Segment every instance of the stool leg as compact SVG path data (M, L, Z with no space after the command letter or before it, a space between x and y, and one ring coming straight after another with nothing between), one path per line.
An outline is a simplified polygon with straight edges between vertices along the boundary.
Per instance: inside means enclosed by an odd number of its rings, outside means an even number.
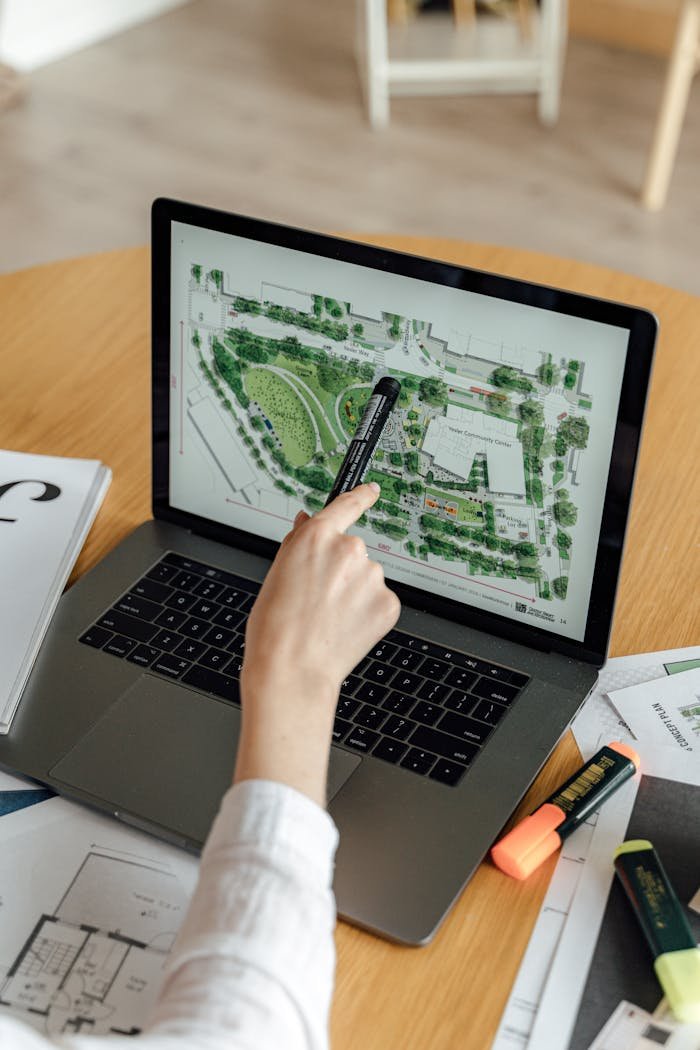
M562 71L567 29L567 0L542 0L540 19L541 81L539 96L538 111L541 122L552 127L557 121L559 114Z
M388 59L387 6L386 0L364 0L365 16L365 75L366 97L370 124L374 128L385 127L389 121L389 88L387 71Z
M669 62L660 110L658 116L641 197L642 203L648 210L659 210L664 206L678 147L681 129L687 105L691 84L696 69L700 42L700 0L686 0L680 13L672 54Z
M473 23L476 16L476 0L452 0L452 6L454 22L458 27Z

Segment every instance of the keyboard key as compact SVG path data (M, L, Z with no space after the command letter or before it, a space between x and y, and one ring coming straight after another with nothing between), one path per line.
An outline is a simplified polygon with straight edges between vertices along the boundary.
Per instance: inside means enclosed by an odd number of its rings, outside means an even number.
M498 682L492 682L485 678L480 678L472 688L471 692L478 696L505 704L510 704L513 699L517 696L519 690L514 686Z
M387 694L388 690L386 686L379 685L368 681L364 681L354 695L361 700L373 704L379 704Z
M409 769L413 772L423 775L429 772L436 760L436 756L416 748L411 748L399 764L403 767Z
M400 692L408 694L414 694L421 685L423 680L416 675L399 671L392 682L392 688Z
M442 681L447 673L450 669L450 665L442 661L433 659L426 659L420 666L419 671L420 675L438 681Z
M171 609L164 609L154 622L160 626L173 630L177 630L186 619L186 613Z
M492 731L492 727L486 724L453 712L446 712L440 722L439 727L440 731L452 734L480 746L485 743Z
M203 599L207 599L212 601L217 600L219 595L223 592L224 588L223 584L217 583L210 579L203 579L198 582L194 589L194 593Z
M132 652L127 655L126 660L143 667L149 667L157 657L161 655L160 650L148 646L138 645Z
M158 603L164 602L166 598L172 594L172 588L163 583L157 582L151 579L144 577L135 584L131 589L131 593Z
M226 587L217 599L219 604L227 608L234 609L238 609L240 604L249 596L248 592L230 587Z
M204 654L199 657L199 663L213 670L223 671L231 659L231 654L214 647L210 647Z
M245 618L241 612L225 608L223 608L212 618L215 625L221 626L229 630L234 630L242 623Z
M357 665L352 670L352 675L361 675L364 669L370 664L370 660L366 657Z
M412 722L397 715L391 715L383 726L383 735L401 740L406 739L413 728L415 728L416 723Z
M254 604L257 597L257 591L255 595L251 595L243 600L238 607L241 612L248 614L252 609Z
M474 719L478 719L492 726L496 726L508 709L500 704L481 699L470 713Z
M172 582L173 586L182 590L188 591L192 591L200 581L200 577L196 574L191 572L181 572L176 576Z
M170 608L176 609L180 611L188 611L195 602L197 600L195 596L186 592L181 590L177 590L165 601L165 605Z
M98 627L90 627L79 639L79 641L95 648L102 648L111 636L112 632L108 630Z
M240 704L240 693L238 681L227 675L209 669L199 664L195 664L185 673L182 679L184 683L211 693L220 698L236 704Z
M442 708L437 705L421 700L413 707L411 714L411 718L424 724L433 725L444 712Z
M511 676L515 674L517 676L518 672L514 672L498 665L489 664L485 671L481 671L485 676L495 680L511 683Z
M453 711L466 715L471 714L474 707L477 702L477 698L472 695L456 690L454 690L444 701L443 706Z
M148 622L113 609L102 616L98 622L98 626L142 642L149 642L157 632L157 627Z
M386 712L365 703L355 715L353 721L358 725L364 726L370 729L379 729L388 716Z
M515 686L519 689L522 689L530 680L528 675L515 671L510 671L508 681L508 683Z
M478 747L470 743L459 740L454 737L435 729L421 725L416 728L410 738L409 743L418 748L429 749L440 756L467 766L478 752Z
M149 600L130 593L124 596L115 604L114 608L144 620L152 621L162 610L162 606Z
M131 639L116 634L103 648L104 651L119 657L125 657L134 647L136 643Z
M210 632L211 624L205 620L192 617L187 619L179 629L181 633L189 637L200 639Z
M381 661L382 662L389 662L391 656L396 653L398 647L382 639L367 655L372 659Z
M372 756L380 758L387 762L394 763L398 762L405 753L408 746L395 740L382 737L377 744L372 752Z
M207 600L199 600L189 609L190 615L208 620L212 620L214 616L221 608L219 604L215 602Z
M418 698L429 701L430 703L439 704L450 694L450 688L444 684L430 680L423 683L417 692Z
M234 632L221 627L215 626L210 629L208 633L201 639L208 644L220 648L227 648L236 637Z
M443 759L439 759L429 774L430 778L437 780L445 784L452 786L456 785L467 768L457 763L447 761Z
M382 664L376 661L371 661L362 673L364 678L382 684L388 684L396 673L395 669L386 664Z
M203 642L188 638L185 638L178 647L174 650L174 654L185 658L191 661L197 660L206 650L206 646Z
M233 641L227 646L228 651L237 656L242 657L244 652L245 644L245 636L242 634L236 634Z
M359 708L360 704L358 700L351 698L346 698L341 696L336 711L336 715L344 719L350 719L355 711Z
M361 726L353 725L351 730L344 742L346 746L360 752L368 752L372 748L379 738L379 734L367 728Z
M171 651L183 640L182 636L174 632L163 630L157 634L151 640L154 646L166 651Z
M390 663L394 666L405 671L413 671L422 661L423 657L418 653L407 650L402 648L390 659Z
M354 695L355 691L362 681L358 676L350 674L341 684L340 691L342 695Z
M190 662L172 654L165 654L157 659L152 666L152 670L171 678L178 679L191 667Z
M409 635L405 635L401 644L413 650L421 653L427 656L433 656L438 648L435 644L424 639Z
M333 742L338 743L342 742L344 738L352 727L351 723L340 718L336 718L333 727Z
M392 690L382 704L383 709L399 714L407 714L416 701L415 698Z
M173 566L160 562L149 570L145 577L151 580L164 582L169 581L177 574L177 569Z
M453 668L447 676L445 682L449 685L461 690L468 690L478 677L475 672L459 668Z
M226 670L228 675L239 678L243 663L242 657L234 656Z

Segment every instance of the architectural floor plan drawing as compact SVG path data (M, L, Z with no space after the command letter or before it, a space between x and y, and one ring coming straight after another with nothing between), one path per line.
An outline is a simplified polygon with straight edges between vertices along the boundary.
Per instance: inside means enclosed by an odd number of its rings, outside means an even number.
M163 980L164 967L187 906L191 879L180 880L174 867L163 860L168 848L137 835L137 841L127 842L132 833L72 806L87 833L98 829L103 845L93 841L83 847L84 835L71 835L64 849L73 856L72 874L61 884L46 870L41 881L44 891L52 881L56 907L46 908L47 893L41 892L36 900L21 900L22 914L5 923L5 904L22 891L9 885L0 871L0 1009L51 1036L77 1033L134 1035L140 1030ZM37 853L37 844L47 829L41 828L13 840L9 844L20 871L31 856L48 868L51 851ZM45 804L65 814L67 802L52 800ZM105 826L89 829L90 821Z

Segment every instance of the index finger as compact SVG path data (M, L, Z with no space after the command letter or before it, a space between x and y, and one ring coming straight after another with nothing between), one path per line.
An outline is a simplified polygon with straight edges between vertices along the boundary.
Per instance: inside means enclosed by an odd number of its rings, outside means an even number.
M380 486L375 482L370 482L359 486L338 496L326 507L318 513L315 517L329 522L343 532L358 520L361 515L375 503L380 493Z

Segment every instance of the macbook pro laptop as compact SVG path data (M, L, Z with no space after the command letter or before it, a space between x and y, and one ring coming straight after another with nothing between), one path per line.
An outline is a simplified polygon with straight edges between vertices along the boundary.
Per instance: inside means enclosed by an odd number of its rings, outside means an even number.
M0 739L0 764L193 851L201 846L232 775L240 717L239 681L246 621L267 568L299 508L320 509L373 386L384 374L399 378L403 389L367 476L381 485L381 498L355 527L402 601L401 620L351 672L340 690L329 771L328 808L341 833L334 886L341 917L402 943L427 943L593 687L606 654L656 333L654 316L636 308L161 198L153 206L153 519L144 523L62 598L8 737Z

